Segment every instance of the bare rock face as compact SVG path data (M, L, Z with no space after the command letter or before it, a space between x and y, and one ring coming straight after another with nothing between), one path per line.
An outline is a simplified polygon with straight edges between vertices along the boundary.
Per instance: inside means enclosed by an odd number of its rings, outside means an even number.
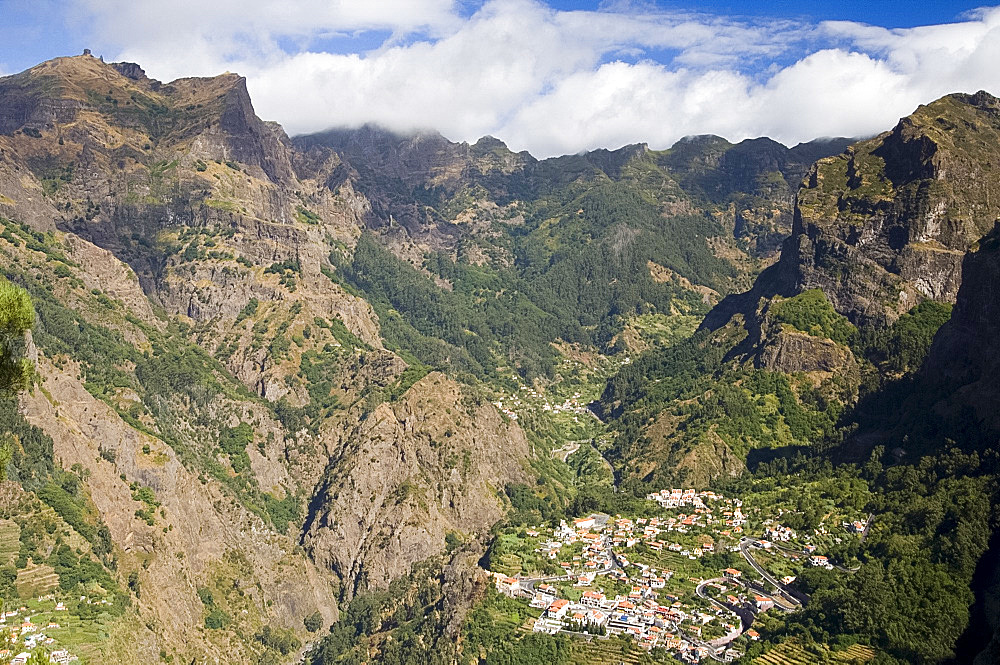
M146 73L138 63L126 62L110 63L118 72L127 78L138 81L146 78Z
M961 281L963 255L1000 217L1000 149L1000 101L984 92L973 95L951 95L919 109L886 134L850 147L843 155L820 160L808 174L798 196L792 237L786 242L780 263L780 277L787 291L822 288L837 310L856 323L888 323L926 298L954 303Z
M789 374L799 372L821 372L828 373L845 370L855 364L853 356L848 349L830 340L795 331L781 330L769 337L761 346L755 359L755 366Z
M224 134L231 158L243 163L260 167L273 182L289 182L293 176L290 162L277 134L256 116L246 86L246 78L239 77L224 98L223 109L218 126Z
M369 587L380 588L414 564L444 549L445 535L454 531L462 540L479 536L504 514L504 506L497 494L509 482L523 482L529 447L523 431L489 404L472 401L455 382L434 371L417 383L394 405L383 404L358 423L346 437L338 459L328 471L310 506L311 514L304 527L303 544L319 564L327 566L348 584L355 580L355 586L344 590L349 594Z
M782 299L761 299L756 315L750 318L747 326L749 334L742 347L750 349L746 354L755 368L781 372L786 374L805 373L828 376L833 373L851 375L857 371L857 362L851 350L846 346L820 334L810 334L782 322L778 310Z
M18 219L36 230L50 231L55 229L55 221L59 214L46 198L41 187L30 172L11 160L10 161L0 148L0 214L9 219Z
M976 251L969 253L964 262L963 272L965 276L950 321L944 325L935 340L922 372L923 376L936 385L947 386L940 391L946 396L937 407L941 412L954 413L964 405L970 405L976 418L992 430L1000 430L1000 390L996 379L1000 371L1000 350L997 345L1000 338L1000 221L980 243Z
M259 519L228 498L215 483L204 482L182 464L173 450L161 441L130 427L107 405L91 396L76 378L76 368L60 370L43 358L40 367L46 390L25 397L26 418L53 438L55 456L67 468L77 465L86 470L86 486L121 552L121 574L137 570L143 591L139 613L160 628L162 638L200 658L208 651L225 663L251 657L222 653L204 641L199 631L204 607L195 590L215 575L233 574L233 562L242 562L232 582L249 591L248 599L256 617L297 630L302 617L318 610L328 622L337 618L337 598L320 570L295 553L296 544L292 538L274 533ZM163 508L156 513L156 525L151 527L134 514L143 505L132 497L131 481L152 489ZM157 650L151 643L148 659L157 660Z
M954 303L963 280L963 257L992 227L1000 212L1000 101L983 91L973 95L955 94L918 108L912 115L902 119L894 130L851 146L841 155L821 159L812 166L797 193L792 234L784 243L778 263L761 272L749 292L725 297L706 317L701 327L717 331L740 315L751 334L763 324L761 302L779 297L791 297L811 289L821 289L836 310L856 325L887 325L926 299ZM801 347L805 340L785 341L757 361L787 363L791 344ZM792 356L816 353L818 358L834 359L821 348L799 349Z

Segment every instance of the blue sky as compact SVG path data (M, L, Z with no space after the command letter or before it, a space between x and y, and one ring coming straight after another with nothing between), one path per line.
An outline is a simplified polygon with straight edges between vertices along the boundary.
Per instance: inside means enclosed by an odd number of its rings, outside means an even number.
M765 134L789 144L823 135L866 135L885 129L918 105L952 91L1000 90L1000 9L965 2L842 2L617 0L181 0L0 0L0 73L11 74L54 56L80 53L85 46L108 60L134 60L159 80L236 71L246 76L259 115L280 121L291 134L373 122L402 131L436 129L453 139L470 141L488 133L541 156L643 141L663 148L687 134L716 133L732 140Z

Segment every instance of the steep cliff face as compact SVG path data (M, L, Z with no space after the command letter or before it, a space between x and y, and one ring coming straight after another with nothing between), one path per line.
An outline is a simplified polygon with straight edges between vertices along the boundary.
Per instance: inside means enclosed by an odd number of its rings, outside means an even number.
M806 176L796 198L793 233L785 242L778 263L762 272L749 292L728 296L706 316L702 327L716 331L741 314L751 334L767 302L776 297L789 297L819 288L837 311L859 327L886 326L924 300L954 302L962 280L962 264L967 251L989 230L1000 215L1000 190L996 185L1000 167L1000 101L984 92L973 95L953 94L918 109L889 132L849 147L843 154L818 160Z
M1000 213L1000 189L997 184L1000 167L996 149L1000 144L1000 101L982 91L974 95L951 95L921 108L901 121L891 132L853 146L840 156L820 160L811 170L798 194L793 233L782 254L780 277L788 290L823 289L837 310L856 323L888 323L924 299L954 302L961 281L963 254L990 229Z
M1000 369L1000 350L997 346L1000 335L1000 221L992 231L977 243L977 249L966 256L962 267L963 281L958 292L950 321L942 327L930 351L922 373L930 383L946 387L940 390L944 397L936 408L942 413L954 414L968 409L984 428L1000 432L1000 390L996 378Z
M124 580L134 573L140 590L138 617L155 627L154 636L134 657L138 663L158 659L159 649L169 646L169 651L183 658L199 658L209 653L222 662L245 662L255 656L242 640L228 635L206 636L203 629L204 604L195 591L200 587L243 589L243 593L218 597L240 628L250 635L262 623L299 631L302 618L318 610L327 623L337 620L337 591L325 571L298 553L295 536L276 533L270 525L234 500L217 482L205 482L196 469L184 465L175 451L159 439L130 427L110 406L92 396L75 377L75 367L57 368L45 357L38 368L44 377L44 389L26 397L23 406L27 419L53 438L55 456L65 466L85 469L86 487L119 550L118 571ZM273 491L293 486L278 460L258 456L259 480ZM151 489L160 505L151 525L136 516L145 506L135 498L132 482Z
M821 158L808 171L796 197L792 235L784 242L779 261L762 272L748 292L727 296L704 318L698 343L685 351L663 352L641 362L647 375L631 367L610 383L602 400L622 431L616 449L623 467L639 478L654 478L665 471L656 461L686 459L686 467L716 469L708 474L724 475L727 454L743 460L758 448L786 448L808 444L823 432L832 432L838 412L857 404L866 372L872 373L878 360L854 356L902 316L926 300L953 304L963 283L963 264L977 271L976 286L966 290L958 322L979 311L979 318L949 328L992 332L988 257L992 240L984 239L982 251L967 256L1000 217L1000 101L983 93L950 95L920 108L887 133L850 146L842 155ZM782 153L765 142L751 159L707 137L683 143L673 157L688 165L684 177L711 193L713 165L734 170L725 183L741 174L770 170ZM973 406L981 418L994 418L993 392L979 389L996 365L978 350L990 347L970 338L953 344L953 357L966 359L939 370L942 377L953 371L975 372L959 381L950 397L934 407L943 413ZM773 387L787 380L796 399L783 402L778 411L788 416L804 408L818 428L784 436L771 425L758 429L755 421L768 418L761 406L785 393ZM712 446L704 446L709 430L678 423L725 419L739 420L737 428ZM693 361L715 381L694 380ZM724 384L738 382L743 395ZM768 377L754 385L747 377Z
M383 589L391 580L408 571L411 564L443 550L449 533L460 541L477 540L485 535L485 527L501 519L505 507L498 493L508 484L528 480L523 464L530 452L523 431L489 405L465 394L459 384L435 371L417 382L398 403L380 405L348 431L310 506L310 514L304 526L303 544L316 561L331 568L345 581L354 580L349 594L368 585Z
M351 252L373 204L348 181L331 190L324 179L300 178L291 167L296 154L281 128L256 118L243 78L233 75L159 83L131 63L106 64L89 56L57 59L0 82L0 270L31 293L36 303L41 388L22 399L23 416L52 440L55 460L80 478L79 501L92 501L92 520L108 529L117 566L108 573L134 596L135 612L126 616L104 654L130 662L152 662L163 650L172 657L243 663L263 658L290 659L254 637L264 625L306 637L302 618L316 611L329 624L342 597L385 583L444 548L447 533L474 540L505 512L496 490L511 480L526 481L527 444L523 432L465 385L427 373L384 348L380 323L371 305L337 283L331 254ZM209 610L228 619L207 630Z

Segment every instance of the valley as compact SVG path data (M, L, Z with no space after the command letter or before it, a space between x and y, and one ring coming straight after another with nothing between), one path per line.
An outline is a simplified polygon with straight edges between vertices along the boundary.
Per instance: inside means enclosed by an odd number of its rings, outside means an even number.
M256 116L244 79L235 74L157 82L134 63L108 63L89 55L54 59L0 80L0 315L0 380L0 593L4 614L0 663L34 651L83 663L405 663L509 665L629 662L987 663L996 650L995 582L973 585L997 545L996 291L1000 102L986 93L947 95L871 139L822 139L789 148L769 139L685 138L663 151L641 144L538 160L491 137L460 144L428 131L401 135L371 125L296 137Z

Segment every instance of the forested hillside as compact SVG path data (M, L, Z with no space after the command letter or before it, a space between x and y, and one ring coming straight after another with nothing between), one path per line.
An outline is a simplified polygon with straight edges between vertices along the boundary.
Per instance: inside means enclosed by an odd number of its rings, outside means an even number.
M990 662L997 590L996 295L1000 103L985 93L945 96L872 139L815 141L789 148L763 137L734 144L714 136L689 137L660 152L641 144L538 161L487 136L470 146L428 132L401 136L372 126L291 138L257 116L241 76L155 81L133 63L107 63L87 55L57 59L0 80L0 581L0 601L48 630L42 650L66 649L83 662L368 663L650 663L714 655L767 664L791 656L811 662ZM603 597L608 614L582 614L584 587ZM550 592L575 605L565 620L549 616L551 604ZM746 554L765 533L776 534L776 549ZM610 628L617 602L631 620ZM11 647L28 649L31 630L17 634Z

